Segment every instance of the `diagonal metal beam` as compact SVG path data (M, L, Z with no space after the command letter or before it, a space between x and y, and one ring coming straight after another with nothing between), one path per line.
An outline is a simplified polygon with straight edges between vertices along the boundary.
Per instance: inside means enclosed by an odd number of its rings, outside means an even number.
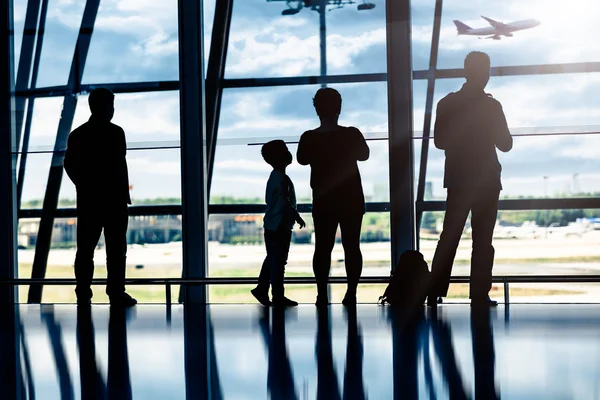
M36 38L37 27L40 10L40 0L28 0L21 49L15 88L17 91L29 88L30 76L32 68L32 60ZM15 100L15 120L17 136L16 145L18 149L20 145L26 100L25 98L17 97Z
M210 192L215 155L223 89L223 83L225 71L227 53L233 6L233 0L222 0L216 2L209 57L207 68L206 84L205 88L206 92L206 115L207 137L207 154L208 180L207 187L208 191L207 195L210 199Z
M23 141L19 165L17 184L17 209L20 209L25 175L31 129L35 98L30 98L28 105L25 123L25 129L23 133ZM38 24L36 45L30 87L35 89L38 75L45 28L49 0L43 0ZM18 135L20 134L21 130L17 128Z
M442 0L436 0L434 15L434 23L432 35L432 42L430 55L429 70L426 98L423 132L423 139L422 143L419 174L416 199L417 204L424 201L424 190L426 182L427 163L428 161L429 139L431 130L433 101L435 86L435 73L437 66L438 51L441 25L442 9ZM416 215L416 247L419 248L420 229L422 217L422 211L417 210Z
M32 278L40 279L45 277L54 221L54 214L57 208L59 195L63 174L64 149L71 129L77 102L77 96L65 96L61 117L57 133L44 200L32 270ZM94 25L98 11L100 0L87 0L83 14L81 26L79 31L69 76L68 85L74 92L78 92L91 40ZM28 297L28 303L40 303L42 296L42 285L31 285Z

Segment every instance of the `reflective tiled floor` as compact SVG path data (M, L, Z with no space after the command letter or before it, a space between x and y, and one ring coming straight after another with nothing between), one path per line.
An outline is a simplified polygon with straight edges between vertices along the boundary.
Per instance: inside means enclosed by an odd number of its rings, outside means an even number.
M40 306L21 305L17 311L15 324L2 325L4 392L10 392L8 365L20 371L20 386L25 398L41 399L367 399L600 399L600 305L518 305L474 314L468 305L443 305L436 316L424 314L411 323L391 317L388 307L360 304L355 313L346 311L340 306L331 306L328 313L318 313L314 306L302 306L297 309L267 314L255 305L216 305L207 307L159 306L139 306L124 313L102 306L93 306L90 314L68 305ZM20 362L7 363L12 338L18 338ZM21 325L14 336L11 327Z

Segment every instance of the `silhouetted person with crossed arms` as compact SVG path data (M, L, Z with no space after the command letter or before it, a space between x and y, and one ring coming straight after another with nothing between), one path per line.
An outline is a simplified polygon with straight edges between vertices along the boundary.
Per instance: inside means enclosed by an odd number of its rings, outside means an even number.
M366 161L369 157L369 148L361 132L356 127L343 127L338 124L342 103L341 95L333 88L323 88L318 90L313 100L314 107L321 123L319 127L305 132L301 137L297 152L297 161L302 165L311 165L311 185L313 192L312 212L315 232L315 250L313 260L313 269L317 283L318 294L316 303L317 307L328 306L328 280L331 263L331 257L338 225L340 226L345 256L345 263L348 282L347 291L343 300L344 306L356 304L356 292L359 279L361 275L363 262L360 247L360 237L363 216L365 212L365 201L357 161Z
M472 52L467 55L464 64L467 81L459 91L448 95L438 103L434 134L435 147L446 151L444 186L447 190L446 212L441 235L432 264L432 281L427 304L434 308L441 299L447 295L452 268L456 252L468 214L472 213L471 219L473 246L471 265L470 296L472 306L494 306L498 303L491 300L488 295L492 285L492 272L494 256L492 241L497 215L499 194L501 190L501 167L496 152L496 148L504 152L511 151L513 141L500 103L484 91L490 77L490 60L487 54L480 52Z
M97 88L92 91L89 97L89 104L92 115L88 121L70 133L63 167L77 188L77 250L75 262L76 292L78 304L90 304L92 296L91 284L94 272L94 252L104 228L107 263L107 283L106 292L110 299L111 304L128 307L134 305L138 302L125 292L126 254L127 250L128 204L131 204L126 156L126 138L122 128L110 122L114 114L114 95L109 89Z

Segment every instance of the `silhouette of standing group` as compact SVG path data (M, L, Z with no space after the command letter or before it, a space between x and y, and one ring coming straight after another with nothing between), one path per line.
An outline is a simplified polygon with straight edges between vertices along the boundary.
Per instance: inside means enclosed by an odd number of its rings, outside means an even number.
M472 212L473 245L470 292L472 305L488 307L498 305L487 295L491 289L494 254L492 240L501 188L501 167L495 149L507 152L511 150L513 141L500 103L484 91L490 77L490 57L482 52L472 52L467 55L464 66L466 82L459 91L449 94L438 103L434 132L434 142L437 148L445 151L446 158L444 184L448 191L443 229L433 260L431 276L427 286L427 305L434 308L447 295L454 258L467 217ZM326 307L329 303L328 283L332 253L338 227L340 227L348 284L343 304L347 306L356 304L357 286L361 275L363 262L360 245L362 219L365 212L365 202L357 161L367 161L370 151L362 133L355 127L343 127L338 124L342 103L341 95L333 88L321 88L315 95L313 103L321 125L302 134L298 147L297 158L298 164L311 166L310 182L313 194L312 214L314 223L315 243L313 269L317 284L316 307ZM298 303L283 297L283 277L288 255L294 222L305 225L296 208L296 198L292 181L285 173L285 169L293 160L284 142L278 139L263 145L262 156L274 168L267 186L265 225L265 237L267 255L260 274L259 284L251 293L264 305L269 305L268 288L271 283L275 305L292 306Z
M454 257L468 214L472 212L473 245L470 293L473 305L494 306L488 295L491 288L494 251L492 240L501 188L501 167L495 150L510 151L513 143L501 105L484 91L490 77L490 59L486 53L472 52L466 57L464 68L467 81L459 91L449 94L438 103L434 132L434 143L446 156L444 187L448 190L443 230L433 259L427 304L435 308L447 294ZM94 251L103 229L106 242L108 281L106 290L112 304L131 306L137 302L125 292L125 268L126 264L129 191L125 135L123 129L110 122L114 113L114 94L107 89L99 88L90 93L89 104L93 116L70 134L63 166L76 187L78 224L75 266L77 300L79 304L89 304L92 297L91 285L94 271ZM297 152L297 162L311 167L310 182L313 196L312 211L315 234L313 269L317 284L317 307L326 307L329 303L328 283L331 264L331 256L339 225L344 252L348 285L343 301L346 307L357 303L357 289L363 265L360 243L362 221L365 211L365 201L357 162L369 159L370 151L360 129L338 125L343 102L340 93L333 88L322 88L314 95L313 104L320 121L319 127L302 133ZM293 158L284 141L274 140L262 146L262 157L274 168L267 183L264 231L267 254L260 273L257 287L250 291L262 305L294 306L298 303L284 296L284 273L290 247L293 226L297 222L302 229L306 224L298 212L294 186L286 171ZM269 286L272 292L272 302L268 294Z

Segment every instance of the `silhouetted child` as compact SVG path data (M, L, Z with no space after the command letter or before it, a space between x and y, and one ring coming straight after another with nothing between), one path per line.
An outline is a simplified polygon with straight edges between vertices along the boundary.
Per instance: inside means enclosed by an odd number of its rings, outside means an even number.
M270 283L272 292L272 302L274 306L297 306L298 303L289 299L284 296L284 276L291 240L292 229L296 221L302 229L306 225L296 209L296 200L294 187L292 181L285 173L286 167L292 163L292 156L283 140L274 140L263 145L261 152L264 159L273 169L268 180L266 190L266 200L267 208L264 219L264 235L267 255L263 263L256 288L250 291L253 295L262 305L267 306L271 304L268 293Z

